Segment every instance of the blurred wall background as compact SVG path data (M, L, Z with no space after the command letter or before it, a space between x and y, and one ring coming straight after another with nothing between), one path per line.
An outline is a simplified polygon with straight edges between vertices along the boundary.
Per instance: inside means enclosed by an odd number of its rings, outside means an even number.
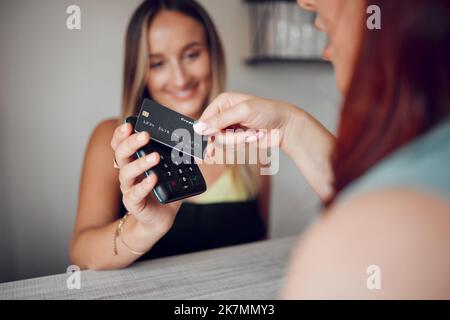
M1 0L0 5L0 145L1 149L0 166L0 282L10 281L64 272L69 264L68 247L76 212L79 178L85 147L92 130L100 120L119 115L124 37L127 22L140 0ZM335 86L331 67L326 65L276 64L247 67L243 62L249 51L248 17L247 6L240 0L200 0L217 24L225 46L228 66L228 90L245 92L292 102L313 114L330 130L334 130L339 99ZM291 161L282 154L279 173L273 177L270 234L272 238L300 234L316 215L320 208L318 200L295 169ZM66 9L71 3L81 7L81 30L67 30L66 25Z

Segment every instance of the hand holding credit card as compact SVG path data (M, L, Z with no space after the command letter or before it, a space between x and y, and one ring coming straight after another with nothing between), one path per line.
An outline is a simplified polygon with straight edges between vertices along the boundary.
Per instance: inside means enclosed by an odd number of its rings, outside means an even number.
M194 120L187 117L146 98L145 98L138 116L131 116L126 119L127 122L132 124L135 132L147 131L150 135L151 140L148 144L137 151L136 158L142 157L153 152L158 152L160 155L160 162L153 168L145 172L147 176L153 173L158 177L158 181L153 191L156 197L160 203L167 203L196 195L206 191L206 184L199 168L195 161L194 157L203 159L207 143L203 136L196 134L193 129Z
M146 98L143 102L136 124L135 129L136 132L146 131L150 133L151 139L191 156L204 160L204 153L207 145L207 141L203 136L196 133L193 128L194 120Z

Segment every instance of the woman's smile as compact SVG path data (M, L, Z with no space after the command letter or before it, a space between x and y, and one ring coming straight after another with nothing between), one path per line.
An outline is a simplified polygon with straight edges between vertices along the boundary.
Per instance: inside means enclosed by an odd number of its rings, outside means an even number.
M180 90L168 90L167 93L174 99L179 101L180 102L185 102L191 99L195 98L198 93L198 82L197 82L192 85L191 85L187 88Z

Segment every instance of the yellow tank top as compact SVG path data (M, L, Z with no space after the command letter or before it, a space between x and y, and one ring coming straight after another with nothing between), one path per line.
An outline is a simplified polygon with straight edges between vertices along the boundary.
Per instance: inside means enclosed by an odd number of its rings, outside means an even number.
M250 192L246 186L241 176L238 174L233 178L233 171L231 168L227 168L223 174L210 186L209 185L206 192L196 197L195 202L199 204L206 204L226 202L239 202L248 200L252 197Z

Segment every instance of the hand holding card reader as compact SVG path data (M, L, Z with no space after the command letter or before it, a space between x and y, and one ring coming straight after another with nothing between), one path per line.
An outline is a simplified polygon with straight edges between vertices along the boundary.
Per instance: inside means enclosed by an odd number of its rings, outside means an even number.
M160 153L160 162L155 166L145 172L146 177L153 173L159 178L153 190L154 193L159 202L164 204L190 197L203 193L207 189L205 181L198 166L195 161L194 155L202 159L207 142L198 136L194 139L195 133L192 127L194 120L182 115L151 100L145 98L138 116L130 116L125 120L132 125L136 133L147 131L150 135L150 142L136 152L135 158L139 158L154 152ZM176 137L177 129L183 129L192 137L182 141L172 138ZM187 140L196 140L195 143Z

